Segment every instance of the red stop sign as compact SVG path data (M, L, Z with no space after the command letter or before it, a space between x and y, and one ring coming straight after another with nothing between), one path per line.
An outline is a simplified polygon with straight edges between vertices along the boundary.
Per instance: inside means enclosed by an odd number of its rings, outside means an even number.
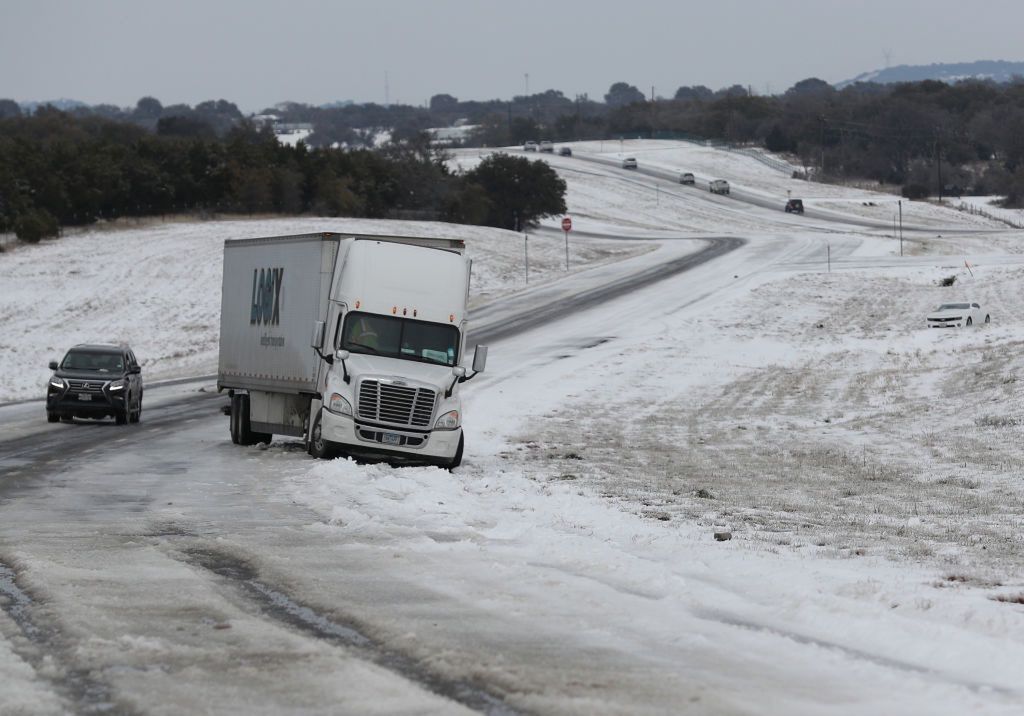
M569 232L572 228L572 221L570 217L566 217L562 219L561 224L563 231Z

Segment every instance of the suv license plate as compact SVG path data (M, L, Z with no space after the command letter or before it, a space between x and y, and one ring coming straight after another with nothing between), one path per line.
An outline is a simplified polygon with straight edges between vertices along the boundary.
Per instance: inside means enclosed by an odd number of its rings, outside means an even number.
M401 436L397 434L393 433L384 432L382 435L382 443L390 445L400 445L401 440Z
M89 394L79 394L77 398L81 401L91 401L93 398L93 396Z

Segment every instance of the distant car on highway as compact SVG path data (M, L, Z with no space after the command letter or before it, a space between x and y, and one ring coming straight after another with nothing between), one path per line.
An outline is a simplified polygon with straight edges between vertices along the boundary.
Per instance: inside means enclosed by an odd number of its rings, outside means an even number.
M539 152L553 153L554 149L553 145L551 141L544 140L540 142L539 147Z
M730 188L729 183L725 180L718 179L710 182L709 185L709 190L711 193L727 195L730 194Z
M804 207L801 199L789 199L785 206L785 213L795 213L804 214Z
M967 327L980 323L989 324L991 319L990 314L980 307L978 302L961 302L959 303L944 303L926 316L926 324L930 328Z
M564 146L560 147L558 152L560 156L572 156L572 151L570 147Z
M527 152L534 151L534 152L538 150L538 146L537 142L533 141L527 141L523 146L523 150Z
M60 362L50 361L49 368L54 372L47 383L46 412L48 422L57 422L62 419L114 417L118 425L138 422L142 411L143 388L141 369L132 350L128 346L109 344L81 344L71 347Z
M685 172L680 175L679 182L680 184L689 185L695 185L695 177L693 173L689 172Z
M625 169L638 169L638 164L636 158L629 157L622 160L621 167Z

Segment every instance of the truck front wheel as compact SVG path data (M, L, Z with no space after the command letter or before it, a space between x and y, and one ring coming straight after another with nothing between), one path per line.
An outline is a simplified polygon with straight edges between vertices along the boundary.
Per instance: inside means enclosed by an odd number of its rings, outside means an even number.
M460 438L455 456L443 466L445 469L450 470L460 466L462 461L464 446L464 434Z
M322 435L321 424L321 414L318 410L310 436L308 447L308 452L313 458L320 459L330 459L336 455L337 451L333 443L324 439Z

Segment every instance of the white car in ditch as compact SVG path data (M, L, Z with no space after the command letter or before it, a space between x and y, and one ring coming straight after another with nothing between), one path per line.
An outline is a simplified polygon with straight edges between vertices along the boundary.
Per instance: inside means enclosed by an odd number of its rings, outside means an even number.
M962 302L958 303L944 303L925 317L928 328L964 327L981 323L988 324L990 320L990 314L982 308L975 302Z

